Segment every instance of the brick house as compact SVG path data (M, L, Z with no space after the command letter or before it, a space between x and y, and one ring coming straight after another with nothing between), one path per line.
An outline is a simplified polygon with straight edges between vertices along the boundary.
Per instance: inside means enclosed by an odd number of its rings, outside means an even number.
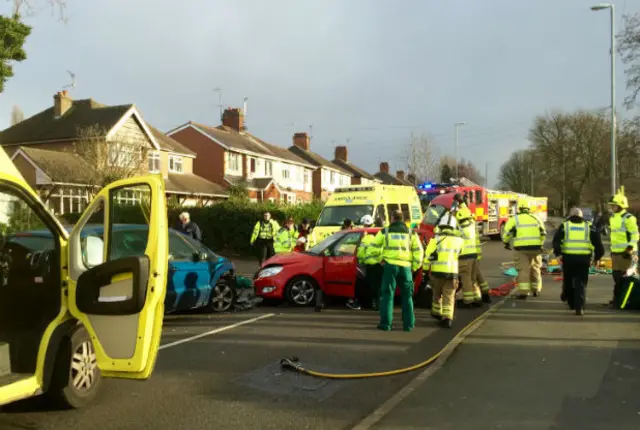
M348 159L348 151L346 146L337 146L335 149L333 163L351 174L351 185L372 185L380 182L377 178L364 170L352 164Z
M313 197L312 176L315 166L285 148L270 144L247 132L244 125L244 113L238 108L228 108L223 113L221 126L214 127L190 121L168 132L168 135L195 153L196 157L193 168L196 174L225 187L237 184L246 185L251 201L280 201L290 203L311 201Z
M99 162L107 169L124 163L134 167L127 172L138 174L157 173L163 176L168 197L174 197L183 205L207 204L215 200L227 198L226 190L219 185L193 174L192 167L195 154L191 151L146 123L134 105L107 106L90 99L72 100L65 91L55 94L53 106L0 132L0 143L29 184L38 192L45 203L56 214L82 211L87 204L92 193L98 186L90 181L98 167L78 152L79 144L105 147L104 158ZM96 131L89 137L83 133L87 129Z
M413 183L406 178L404 170L398 170L395 177L389 173L389 164L386 162L381 162L380 165L380 171L375 174L374 176L385 185L398 185L415 186L415 178L412 177Z
M310 150L310 139L307 133L295 133L293 137L293 144L288 150L315 167L315 169L312 174L312 187L314 196L318 199L325 201L334 191L336 187L351 185L352 174L343 168L315 153Z

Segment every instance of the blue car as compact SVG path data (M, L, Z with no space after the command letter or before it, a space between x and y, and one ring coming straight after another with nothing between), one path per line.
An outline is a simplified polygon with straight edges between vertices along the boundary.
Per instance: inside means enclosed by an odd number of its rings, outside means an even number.
M165 305L165 314L201 308L214 312L223 312L232 308L237 300L235 272L234 265L227 259L218 255L197 241L173 229L169 229L169 258L168 267L169 273ZM32 267L40 266L33 263L55 248L52 237L48 230L35 230L8 235L6 245L14 258L31 263ZM114 224L112 242L120 244L110 258L115 259L143 255L147 243L148 226L135 224ZM86 225L81 232L81 237L94 236L103 237L103 225Z

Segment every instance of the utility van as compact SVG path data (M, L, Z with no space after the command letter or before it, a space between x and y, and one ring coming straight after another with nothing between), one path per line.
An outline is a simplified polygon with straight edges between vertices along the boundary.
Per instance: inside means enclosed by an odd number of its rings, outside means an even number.
M405 221L410 228L415 228L422 219L422 212L419 198L414 188L409 186L384 185L379 184L375 185L359 185L337 188L327 201L316 223L315 232L318 242L339 230L345 219L349 219L358 227L361 219L364 215L371 215L375 219L379 219L384 225L388 225L391 214L396 210L401 210Z
M158 174L115 181L100 191L69 234L20 174L5 152L0 147L0 405L43 394L65 407L82 407L96 396L102 378L147 379L152 373L158 352L162 329L168 265L168 230L164 182ZM130 251L125 258L115 257L130 245L114 234L113 226L131 216L136 210L147 227L146 244L133 255ZM104 226L102 237L91 233L96 222ZM47 230L49 234L39 237L28 233L34 230Z

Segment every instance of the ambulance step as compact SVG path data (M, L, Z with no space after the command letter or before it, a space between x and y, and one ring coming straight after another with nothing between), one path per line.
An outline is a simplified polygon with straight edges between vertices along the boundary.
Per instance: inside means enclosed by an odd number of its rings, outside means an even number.
M34 375L31 374L23 373L11 373L4 375L0 376L0 387L6 386L19 381L30 377Z
M4 342L0 342L0 377L7 375L11 373L11 369L10 354L9 343Z

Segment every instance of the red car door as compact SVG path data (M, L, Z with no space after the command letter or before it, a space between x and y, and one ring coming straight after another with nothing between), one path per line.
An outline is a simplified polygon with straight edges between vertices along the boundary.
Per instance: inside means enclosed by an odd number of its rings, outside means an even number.
M333 296L350 297L354 297L357 267L356 249L360 242L362 236L362 232L347 233L339 240L325 257L323 267L324 275L323 290L325 294Z

